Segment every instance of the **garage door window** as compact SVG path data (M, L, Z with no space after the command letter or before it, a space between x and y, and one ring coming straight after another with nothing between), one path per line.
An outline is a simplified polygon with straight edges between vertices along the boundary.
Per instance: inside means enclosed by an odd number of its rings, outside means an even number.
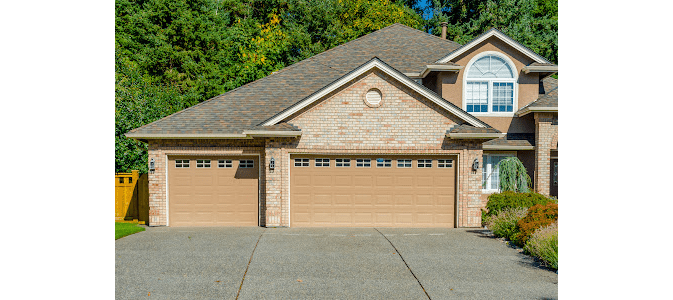
M176 163L175 167L178 168L189 168L189 160L176 160L175 163Z
M350 163L351 159L347 158L337 158L336 161L336 167L350 167Z
M418 162L417 167L420 168L431 168L432 166L432 160L427 160L419 159Z
M233 166L233 161L231 160L219 160L218 163L218 168L232 168Z
M240 160L239 167L242 168L253 168L254 166L254 160Z
M356 159L356 167L371 167L371 159Z
M438 160L438 168L452 168L452 166L453 160L449 160L451 159L447 160Z
M294 166L299 167L308 167L309 165L309 159L307 158L298 158L294 160Z
M330 165L330 159L328 158L316 158L315 161L315 166L318 167L329 167Z
M211 161L209 160L197 160L196 168L210 168L211 166Z
M377 167L387 168L391 167L392 163L390 162L393 160L389 159L379 158L377 160Z
M412 166L412 161L409 159L404 159L400 160L397 160L397 167L400 168L411 168Z

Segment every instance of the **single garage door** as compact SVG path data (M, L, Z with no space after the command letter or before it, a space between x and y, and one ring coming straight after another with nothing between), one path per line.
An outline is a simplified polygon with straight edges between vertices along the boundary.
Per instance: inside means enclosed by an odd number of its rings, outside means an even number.
M416 156L398 155L356 156L292 155L291 159L290 174L290 224L294 227L454 227L456 156Z
M196 157L192 156L184 157L169 157L168 175L169 199L169 226L258 226L258 188L259 168L257 156L251 157Z

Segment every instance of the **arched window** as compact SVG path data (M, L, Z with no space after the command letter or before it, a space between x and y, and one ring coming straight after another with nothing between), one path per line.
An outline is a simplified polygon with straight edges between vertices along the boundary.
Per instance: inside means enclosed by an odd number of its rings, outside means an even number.
M465 97L466 111L471 113L476 112L482 113L505 112L513 112L514 107L515 69L503 58L494 54L488 54L479 58L470 65L466 73Z

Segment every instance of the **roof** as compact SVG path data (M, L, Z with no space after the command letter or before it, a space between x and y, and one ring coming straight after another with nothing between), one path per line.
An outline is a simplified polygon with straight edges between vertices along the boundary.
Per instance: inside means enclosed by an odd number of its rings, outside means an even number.
M461 45L400 24L394 24L296 63L270 75L242 86L144 126L131 130L126 136L133 137L141 137L147 135L203 135L240 134L246 130L253 129L275 115L335 81L375 57L385 62L399 72L418 72L430 62L436 61Z
M507 133L507 135L503 137L496 139L490 140L482 144L484 150L533 150L535 143L535 133Z
M542 84L540 88L540 94L536 100L518 110L516 113L519 117L535 111L558 111L558 79L547 77L542 80Z

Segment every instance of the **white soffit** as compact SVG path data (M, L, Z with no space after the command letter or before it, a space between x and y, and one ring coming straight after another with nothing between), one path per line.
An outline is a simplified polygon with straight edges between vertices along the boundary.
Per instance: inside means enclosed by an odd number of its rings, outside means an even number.
M465 45L454 52L437 61L437 63L446 63L466 52L475 46L489 38L494 36L498 38L510 46L514 48L527 56L535 61L539 63L552 63L547 60L524 46L503 33L495 29L491 29L490 31Z
M269 126L274 125L325 96L348 82L373 68L377 68L438 105L467 122L473 126L481 128L487 127L475 117L463 111L452 106L441 98L425 89L413 80L403 74L398 72L381 61L377 58L373 58L372 60L357 68L350 73L345 75L336 81L301 101L295 105L262 123L263 126Z

